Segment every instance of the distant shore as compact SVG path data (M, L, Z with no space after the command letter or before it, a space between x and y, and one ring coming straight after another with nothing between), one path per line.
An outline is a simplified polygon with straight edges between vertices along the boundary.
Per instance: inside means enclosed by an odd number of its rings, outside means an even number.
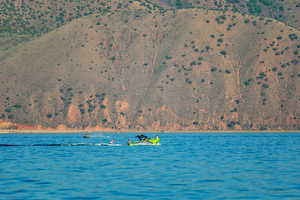
M100 133L98 132L105 133L163 133L215 133L266 133L300 133L300 130L185 130L171 130L167 131L149 130L114 130L110 129L106 130L93 130L71 129L63 130L47 129L2 129L4 130L0 130L0 134L24 134L22 133L29 134L27 133L38 134L43 133L48 134L46 133L60 134L71 133L69 134L76 133Z

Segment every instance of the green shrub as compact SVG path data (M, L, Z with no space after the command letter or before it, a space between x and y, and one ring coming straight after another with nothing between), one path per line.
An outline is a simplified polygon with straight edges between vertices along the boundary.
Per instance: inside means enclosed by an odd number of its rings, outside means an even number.
M237 108L233 108L235 109L230 110L230 112L237 112Z
M260 72L258 76L255 78L259 79L263 79L267 76L266 75L264 72Z
M107 107L104 105L100 105L101 110L102 109L105 109Z
M259 0L259 3L260 1L263 5L268 6L272 6L273 4L272 0Z
M200 55L197 59L199 60L197 61L202 61L203 59L202 55L201 57Z
M247 3L248 11L251 13L249 14L258 15L261 13L261 7L257 4L257 0L249 0Z
M6 117L9 119L13 119L14 117L14 115L12 114L10 114Z
M264 88L269 88L269 85L265 83L263 83L262 86Z
M14 108L18 109L22 108L22 105L18 104L16 104L12 107L16 107Z
M216 67L212 67L211 70L211 72L216 72L217 70L217 68Z
M294 59L290 62L293 64L296 65L300 62L298 60Z
M250 85L252 81L252 79L247 79L249 80L244 81L244 84L246 87Z
M222 50L220 53L221 55L226 56L226 54L227 54L225 50Z
M224 15L220 15L222 16L219 16L216 18L215 19L218 24L224 24L224 23L226 20L226 16Z
M8 113L12 112L12 109L10 108L5 108L5 110L4 111Z
M116 57L114 56L113 57L112 55L111 60L113 63L116 59Z
M227 127L230 128L235 128L233 127L237 124L233 121L231 121L227 123Z
M225 73L230 74L231 72L231 71L227 69L226 68Z
M297 35L293 33L294 34L290 34L288 35L289 39L293 41L293 40L297 40L298 38L298 36Z
M199 122L198 121L194 121L193 124L194 125L199 125Z
M85 112L85 110L81 108L80 110L79 108L79 110L82 116Z

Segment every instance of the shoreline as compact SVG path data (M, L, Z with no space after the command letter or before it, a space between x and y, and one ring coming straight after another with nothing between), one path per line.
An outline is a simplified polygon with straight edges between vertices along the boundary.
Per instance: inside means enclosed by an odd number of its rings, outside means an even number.
M92 130L70 129L64 129L60 130L44 129L2 129L4 130L0 130L0 134L63 134L70 133L68 134L85 133L98 133L100 132L106 134L113 133L117 134L128 133L158 133L162 134L171 133L177 134L175 133L193 133L197 134L210 133L300 133L300 130L185 130L187 131L181 130L171 130L167 131L149 130L96 130Z

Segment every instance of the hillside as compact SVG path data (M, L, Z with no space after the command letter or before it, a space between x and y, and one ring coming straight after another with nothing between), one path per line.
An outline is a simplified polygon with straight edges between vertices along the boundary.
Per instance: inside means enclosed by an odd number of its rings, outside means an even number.
M267 17L273 18L281 21L291 26L296 27L299 31L300 27L300 2L297 0L151 0L151 1L167 8L175 8L179 9L184 8L190 8L197 7L209 9L228 10L245 14Z
M84 1L68 0L59 0L55 1L41 0L0 0L0 6L1 10L0 19L0 32L6 32L24 34L39 35L48 32L65 24L75 19L93 14L100 16L103 14L126 8L131 5L134 1L126 0L88 0ZM148 8L150 12L156 9L167 9L174 8L178 9L187 8L200 8L222 10L229 10L246 14L268 17L276 19L284 22L299 29L300 27L300 3L296 0L202 0L137 0L143 3Z
M79 18L57 29L9 50L9 53L0 60L0 95L0 117L7 125L7 121L28 126L85 128L90 127L143 130L217 130L258 129L300 129L300 77L299 64L300 36L299 31L271 19L238 14L229 11L223 12L201 9L187 9L160 11L151 10L139 2L132 2L124 9L118 9L113 12L104 13L101 17L95 14Z
M55 1L41 0L0 0L0 61L3 57L8 55L8 49L13 48L19 44L36 38L42 35L58 28L74 20L84 16L95 14L99 17L108 13L112 13L118 10L125 9L136 1L126 0L87 0L83 1L71 0L59 0ZM292 26L299 30L300 28L300 3L296 0L221 0L207 0L203 1L195 0L137 0L147 8L149 13L159 10L163 13L167 9L201 8L213 10L238 12L243 14L247 14L273 18L281 21L288 25Z
M42 0L0 0L0 60L9 53L9 49L15 47L19 44L27 41L35 39L42 35L58 28L70 22L75 19L93 14L94 14L99 18L108 13L112 13L117 10L125 9L133 3L133 1L127 0L88 0L84 1L70 0L58 0L54 1ZM158 8L151 4L144 2L143 5L146 6L149 12Z

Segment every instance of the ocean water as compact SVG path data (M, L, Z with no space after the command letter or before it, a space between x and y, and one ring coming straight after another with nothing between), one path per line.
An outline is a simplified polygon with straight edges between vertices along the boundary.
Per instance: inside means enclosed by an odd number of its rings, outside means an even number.
M15 145L11 146L0 145L0 200L28 199L32 200L59 199L71 200L76 199L127 200L179 200L192 199L219 200L234 199L245 200L249 199L276 200L300 200L300 134L292 133L272 133L222 134L218 133L196 134L160 134L161 146L125 146L128 138L134 139L135 134L93 134L93 138L83 139L81 134L0 134L0 144ZM115 139L117 143L125 144L122 146L98 146L93 144L111 141L111 139Z

